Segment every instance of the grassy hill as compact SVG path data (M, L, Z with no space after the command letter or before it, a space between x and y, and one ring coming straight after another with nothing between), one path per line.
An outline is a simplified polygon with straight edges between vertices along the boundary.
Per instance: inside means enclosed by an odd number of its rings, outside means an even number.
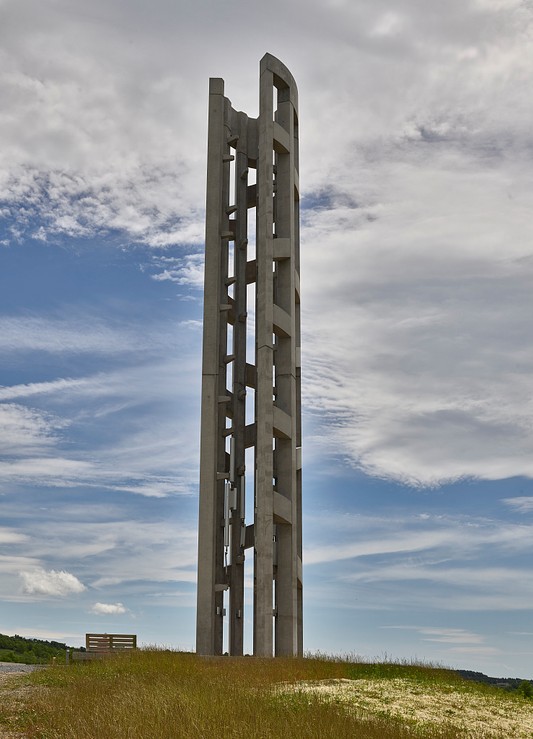
M5 662L31 664L49 664L53 659L65 661L65 653L68 648L66 644L59 642L25 638L18 635L10 636L0 634L0 662Z
M25 736L59 739L124 739L202 739L213 736L265 739L321 739L344 737L359 739L530 739L533 734L533 701L521 695L465 679L453 671L416 665L374 664L328 659L201 658L193 654L151 650L139 650L105 659L42 670L19 679L19 689L24 688L22 711L3 720L9 729L23 731ZM2 718L2 691L10 686L0 686L0 726Z

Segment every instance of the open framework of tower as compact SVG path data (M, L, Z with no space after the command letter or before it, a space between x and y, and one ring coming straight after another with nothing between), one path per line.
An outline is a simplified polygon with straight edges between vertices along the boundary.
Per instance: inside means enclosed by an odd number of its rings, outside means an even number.
M298 133L298 93L293 77L281 62L267 53L260 62L260 102L258 119L235 110L224 94L224 80L210 78L207 182L201 433L197 623L197 653L209 655L222 654L227 617L227 651L235 656L243 653L244 627L245 557L253 557L253 609L253 653L258 656L302 655L302 570L299 227Z

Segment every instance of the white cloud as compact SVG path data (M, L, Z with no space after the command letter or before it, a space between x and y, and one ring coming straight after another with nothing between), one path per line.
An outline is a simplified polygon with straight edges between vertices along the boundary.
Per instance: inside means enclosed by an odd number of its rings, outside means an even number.
M113 230L126 231L132 238L157 245L183 242L199 236L193 206L203 201L183 179L190 166L191 156L184 157L184 151L194 151L188 141L197 125L189 105L179 105L187 90L183 79L160 67L157 54L144 51L150 63L140 66L129 41L118 31L124 24L115 17L118 8L99 5L89 23L83 7L72 5L67 15L59 7L46 13L37 3L29 16L12 6L4 21L2 35L2 75L0 87L7 103L1 132L14 144L9 152L5 149L2 157L3 171L0 186L21 229L25 229L36 214L41 217L46 232L80 236ZM129 9L127 24L136 36L134 19L138 14Z
M126 613L127 611L126 607L121 603L109 604L97 602L91 608L91 612L98 615L118 615Z
M10 543L12 554L8 557L0 555L0 586L5 600L28 602L28 596L41 594L58 595L85 590L85 585L98 592L98 602L109 603L119 599L123 603L127 598L161 588L163 582L175 593L177 583L195 584L196 578L197 539L195 513L182 514L177 517L152 520L159 509L161 517L170 507L154 505L151 501L131 501L107 508L107 514L101 506L90 503L89 499L84 506L65 507L58 519L54 510L43 509L38 518L30 518L27 508L21 512L20 538ZM59 549L62 560L70 562L77 576L52 568L49 564L56 562ZM21 596L17 575L23 578L24 589ZM53 536L49 533L53 521Z
M531 459L532 335L526 320L532 281L530 206L533 195L527 176L528 146L522 97L524 67L531 69L530 44L510 16L497 17L502 25L496 30L496 17L488 13L483 31L471 24L479 11L468 5L448 5L443 14L431 3L414 18L412 5L401 3L410 19L405 27L416 41L425 70L411 67L417 46L387 47L398 63L389 81L402 94L390 93L385 104L356 90L346 118L341 115L328 128L330 141L347 141L343 167L329 168L333 185L323 185L324 158L333 152L313 139L308 150L318 193L325 194L320 207L304 213L302 261L304 382L305 402L327 418L331 450L368 473L417 485L433 485L466 476L493 480L515 475L533 476ZM470 67L451 58L454 53L470 58ZM508 103L494 106L494 96L502 93ZM431 52L424 44L435 38L440 37ZM471 36L468 46L461 47L462 35ZM508 111L516 108L521 112L510 121ZM455 24L464 21L464 35ZM411 83L403 76L413 71ZM472 55L473 42L480 48Z
M416 484L433 484L463 476L495 479L533 472L527 449L531 446L532 332L525 319L533 274L529 251L530 229L524 205L508 197L505 173L496 165L497 175L484 164L479 170L466 160L460 181L450 168L418 163L416 167L386 166L391 186L382 183L383 211L376 221L366 221L364 205L349 212L343 233L342 214L336 209L309 215L305 243L319 238L324 248L308 252L302 261L303 277L305 393L306 403L330 417L333 441L355 465L372 474ZM496 292L501 297L496 304L491 298ZM505 211L505 225L498 218Z
M203 288L204 272L204 257L203 253L199 254L194 253L186 255L182 258L162 257L153 258L153 263L155 267L162 269L162 271L152 275L152 278L157 281L169 281L183 285L187 285L198 288Z
M387 12L382 16L380 17L370 35L383 36L394 36L400 32L403 24L400 16L393 12Z
M28 571L22 571L20 575L23 581L23 588L25 593L49 596L56 596L63 597L72 594L77 594L83 592L86 588L75 575L63 570L60 571L52 570L47 571L41 568Z

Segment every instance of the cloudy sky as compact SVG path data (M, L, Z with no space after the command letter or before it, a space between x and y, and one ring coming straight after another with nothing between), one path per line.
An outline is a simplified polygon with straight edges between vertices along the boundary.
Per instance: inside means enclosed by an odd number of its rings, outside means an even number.
M280 58L294 74L300 90L304 419L305 648L314 651L421 659L492 674L533 678L533 480L533 325L531 320L533 269L533 95L533 2L526 0L273 0L265 4L236 0L0 0L0 579L0 631L80 643L86 631L135 632L142 643L194 648L204 206L208 77L223 77L234 107L257 116L259 58L267 51Z

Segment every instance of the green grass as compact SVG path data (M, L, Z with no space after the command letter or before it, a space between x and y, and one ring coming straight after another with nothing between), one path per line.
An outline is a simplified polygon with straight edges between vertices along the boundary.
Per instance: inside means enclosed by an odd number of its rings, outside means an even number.
M429 725L388 715L386 711L351 710L339 699L322 699L312 692L289 687L299 683L343 679L360 683L405 680L423 690L471 691L493 697L494 701L527 701L490 688L468 684L451 671L415 665L385 664L367 664L321 657L304 659L204 658L188 653L139 649L134 653L68 666L55 666L23 678L34 687L25 701L25 711L19 714L17 728L33 739L201 739L220 736L259 739L321 739L345 737L376 739L456 739L466 735L451 724Z

